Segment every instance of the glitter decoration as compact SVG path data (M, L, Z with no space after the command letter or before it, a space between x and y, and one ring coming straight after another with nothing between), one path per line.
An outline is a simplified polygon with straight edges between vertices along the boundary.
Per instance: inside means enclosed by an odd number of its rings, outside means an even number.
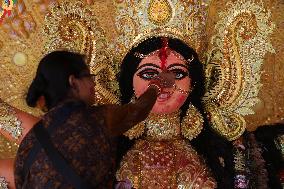
M207 92L206 96L204 100L211 115L210 118L214 129L223 136L230 140L234 140L241 136L245 130L246 126L244 116L254 114L252 107L260 102L258 94L262 85L260 81L261 75L261 67L264 62L264 57L268 52L275 53L269 38L275 27L274 23L271 20L271 12L265 9L261 3L256 3L250 0L248 1L241 0L233 3L228 3L225 9L219 14L220 20L215 26L217 33L211 39L211 46L209 47L208 56L209 57L206 70L207 78L215 81L215 85L210 87ZM211 70L217 70L217 75L212 74Z
M4 0L4 1L2 0L2 7L0 7L0 23L2 22L5 17L10 16L11 16L11 13L12 9L14 6L16 2L16 0Z
M26 54L22 52L18 52L14 55L13 59L13 63L18 66L23 66L27 63L28 59L27 61L28 58Z
M171 18L173 13L172 8L169 1L167 0L152 0L149 2L148 13L148 17L151 22L157 25L163 25L167 23Z
M8 189L8 184L4 177L0 177L0 189Z
M1 73L0 97L8 103L35 116L42 116L41 110L29 108L25 102L25 95L28 87L35 74L39 60L48 52L53 49L61 49L64 45L67 49L86 54L88 62L93 73L97 74L96 81L96 97L98 104L111 103L119 103L119 90L116 78L123 58L130 49L146 39L154 36L171 37L179 39L197 51L198 56L206 69L206 79L207 95L204 101L211 124L214 130L232 141L241 136L245 129L255 129L258 125L269 124L283 120L284 111L282 98L283 90L274 86L283 86L283 51L281 51L283 44L282 10L284 5L277 0L273 4L269 1L255 0L241 1L193 0L188 1L172 0L120 0L92 1L89 6L86 1L70 0L59 1L55 0L46 1L42 0L30 1L17 0L11 11L11 16L5 18L0 25ZM4 136L0 135L0 156L12 158L17 148L12 141L3 140ZM24 53L28 57L26 64L19 67L15 62L21 63L22 58L14 60L14 56L19 52ZM138 138L145 133L145 124L141 127L137 127ZM174 88L185 95L189 92ZM161 12L160 17L155 11ZM4 10L0 9L0 16ZM191 62L192 58L185 61Z
M15 139L17 139L22 135L23 129L21 126L22 125L21 121L17 118L15 111L8 105L5 103L0 101L0 129L2 129L6 131Z
M123 58L130 49L138 44L142 41L152 36L175 37L179 38L199 52L202 46L201 41L204 36L205 22L207 14L207 8L209 7L200 0L189 1L169 0L146 0L138 1L126 0L117 4L116 28L119 33L119 37L115 41L115 43L111 46L113 50L117 55L116 58L117 62L121 62Z
M122 181L128 179L131 181L132 187L138 189L149 188L166 189L182 187L187 188L216 188L216 182L210 175L202 159L192 147L186 141L179 139L167 141L155 141L139 139L123 158L120 168L116 175L117 181Z

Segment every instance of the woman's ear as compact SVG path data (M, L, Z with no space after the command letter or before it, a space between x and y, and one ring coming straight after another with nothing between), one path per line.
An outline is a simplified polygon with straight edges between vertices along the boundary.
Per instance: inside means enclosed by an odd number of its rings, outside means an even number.
M78 94L79 92L79 85L78 80L74 75L70 75L69 78L69 84L71 88L71 90L74 92L72 93Z
M68 79L69 79L69 84L71 87L75 87L75 76L74 75L70 75Z

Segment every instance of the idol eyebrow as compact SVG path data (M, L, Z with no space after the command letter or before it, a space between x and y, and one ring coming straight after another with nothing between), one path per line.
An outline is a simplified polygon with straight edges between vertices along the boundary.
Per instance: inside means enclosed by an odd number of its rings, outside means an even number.
M137 70L138 70L144 67L151 66L156 68L161 69L161 67L151 63L147 63L145 64L144 64L138 67Z
M149 63L145 63L147 64L144 64L138 67L137 70L137 71L144 67L151 66L156 68L161 69L161 67L155 64ZM178 66L186 68L188 71L188 66L184 65L185 64L176 63L174 64L173 64L167 67L167 69L169 69L173 67Z
M169 69L173 67L178 66L186 68L188 70L189 69L188 66L184 65L185 64L176 63L174 64L172 64L166 68Z

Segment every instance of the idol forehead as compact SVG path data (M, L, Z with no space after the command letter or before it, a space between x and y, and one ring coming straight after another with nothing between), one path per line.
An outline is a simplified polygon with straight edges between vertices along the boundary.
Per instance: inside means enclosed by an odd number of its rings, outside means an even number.
M136 71L142 69L140 68L149 67L153 67L159 69L163 69L162 63L159 56L158 57L160 49L155 51L149 54L142 59L145 59L151 57L153 57L154 61L160 61L160 65L155 64L150 61L145 63L143 63L143 65L138 66L136 70ZM173 50L168 50L167 53L169 56L172 52L172 55L184 63L180 63L179 61L175 62L171 62L173 63L165 68L167 69L171 69L170 68L179 66L184 68L188 70L189 69L188 65L188 61L185 60L180 54ZM168 55L167 59L167 61L169 57Z
M146 63L138 67L136 71L137 71L145 67L153 67L158 69L162 69L162 67L153 63ZM179 63L175 63L170 65L166 68L169 69L175 67L182 67L188 70L189 70L189 69L188 65Z
M187 59L186 59L180 54L174 50L169 48L168 47L167 52L166 50L168 57L170 54L171 53L177 58L183 61L188 65L189 64L194 60L194 56L192 54L191 58ZM137 52L134 53L134 56L138 58L144 59L154 55L157 55L159 58L158 54L159 56L161 49L159 49L157 50L152 52L148 54L145 54Z

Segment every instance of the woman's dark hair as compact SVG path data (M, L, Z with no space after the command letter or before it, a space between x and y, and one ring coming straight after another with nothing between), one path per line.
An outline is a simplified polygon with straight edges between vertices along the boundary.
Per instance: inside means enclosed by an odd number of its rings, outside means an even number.
M208 124L202 104L202 98L205 92L205 76L203 66L200 62L197 54L194 50L178 39L168 38L168 44L169 48L182 55L186 60L194 58L194 60L188 64L189 76L191 78L193 89L191 93L181 108L181 119L185 115L190 103L192 104L202 113L205 120L204 128L199 136L191 141L191 143L195 148L204 158L207 164L210 168L214 176L218 183L218 188L233 188L233 174L234 176L233 167L233 157L232 146L230 142L210 130ZM153 37L144 41L137 46L131 49L131 50L125 57L122 63L121 70L119 77L119 83L121 94L121 102L124 104L129 102L134 93L133 88L133 77L139 64L142 59L136 56L135 53L148 54L162 48L163 42L162 43L163 37ZM224 159L224 164L220 162L220 159ZM126 144L122 145L126 147Z
M36 75L30 86L26 97L26 101L29 106L35 107L37 101L40 96L44 96L45 98L47 108L49 109L53 107L66 98L69 92L70 87L69 82L69 76L73 75L77 77L84 71L88 70L88 67L85 62L85 56L80 54L66 51L55 51L46 55L40 62L37 69Z

